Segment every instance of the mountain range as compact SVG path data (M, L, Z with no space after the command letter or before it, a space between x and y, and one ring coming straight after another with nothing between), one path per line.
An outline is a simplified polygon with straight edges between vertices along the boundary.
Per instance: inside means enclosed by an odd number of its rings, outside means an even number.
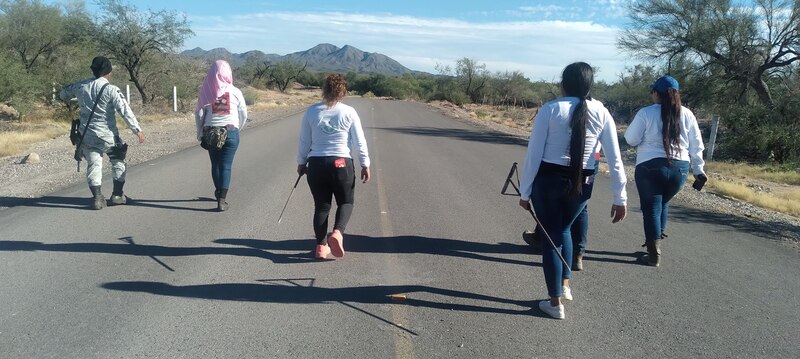
M199 48L183 51L181 55L202 60L211 61L222 59L229 61L235 67L244 64L249 61L274 63L289 60L306 64L309 70L324 72L328 71L335 72L377 73L389 76L397 76L414 72L384 54L365 52L348 44L340 48L334 45L325 43L304 51L297 52L286 55L268 54L258 50L254 50L238 54L229 52L227 49L221 48L206 50Z

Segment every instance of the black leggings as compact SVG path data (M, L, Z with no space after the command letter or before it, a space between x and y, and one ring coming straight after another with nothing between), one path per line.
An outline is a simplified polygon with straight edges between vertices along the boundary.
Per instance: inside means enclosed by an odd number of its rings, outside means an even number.
M322 244L327 242L328 218L332 201L332 196L336 198L337 208L334 227L343 233L353 211L355 179L354 165L352 158L332 157L308 157L307 180L315 202L315 209L313 224L317 243Z

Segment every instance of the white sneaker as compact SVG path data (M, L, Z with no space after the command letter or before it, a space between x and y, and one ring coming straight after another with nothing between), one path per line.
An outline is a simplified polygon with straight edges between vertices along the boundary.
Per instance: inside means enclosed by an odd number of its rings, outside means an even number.
M565 300L572 301L573 299L571 288L568 286L562 286L562 298Z
M539 306L540 310L552 317L556 319L565 319L565 314L564 305L560 304L555 307L551 306L548 300L544 300L539 302Z

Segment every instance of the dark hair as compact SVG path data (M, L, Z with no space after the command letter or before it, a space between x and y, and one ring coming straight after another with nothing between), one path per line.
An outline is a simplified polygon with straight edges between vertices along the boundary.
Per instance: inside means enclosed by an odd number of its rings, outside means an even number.
M582 62L577 62L569 65L563 70L561 85L565 96L570 97L577 97L579 101L572 114L571 121L571 136L569 153L570 157L570 166L573 182L573 186L570 192L572 194L581 194L582 190L582 184L583 158L585 150L586 128L586 123L589 116L587 102L590 98L590 93L593 82L593 69L589 64Z
M323 86L323 97L325 101L329 106L333 106L337 102L343 98L347 93L346 87L347 83L345 77L340 74L331 74L326 77L325 82Z
M681 123L680 119L681 113L681 100L679 91L672 88L668 88L666 93L656 91L659 96L661 107L662 133L662 140L667 159L670 164L680 145L680 139Z
M109 59L102 56L98 56L93 59L90 68L92 71L95 78L99 78L108 74L112 72L112 65Z

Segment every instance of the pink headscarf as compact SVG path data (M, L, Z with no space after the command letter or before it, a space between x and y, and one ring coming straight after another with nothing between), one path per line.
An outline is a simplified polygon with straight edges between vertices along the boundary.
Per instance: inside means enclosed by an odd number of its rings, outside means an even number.
M212 103L219 97L223 95L227 86L232 85L232 71L230 65L225 60L217 60L210 68L206 76L202 87L199 94L196 110L197 112L203 107Z

